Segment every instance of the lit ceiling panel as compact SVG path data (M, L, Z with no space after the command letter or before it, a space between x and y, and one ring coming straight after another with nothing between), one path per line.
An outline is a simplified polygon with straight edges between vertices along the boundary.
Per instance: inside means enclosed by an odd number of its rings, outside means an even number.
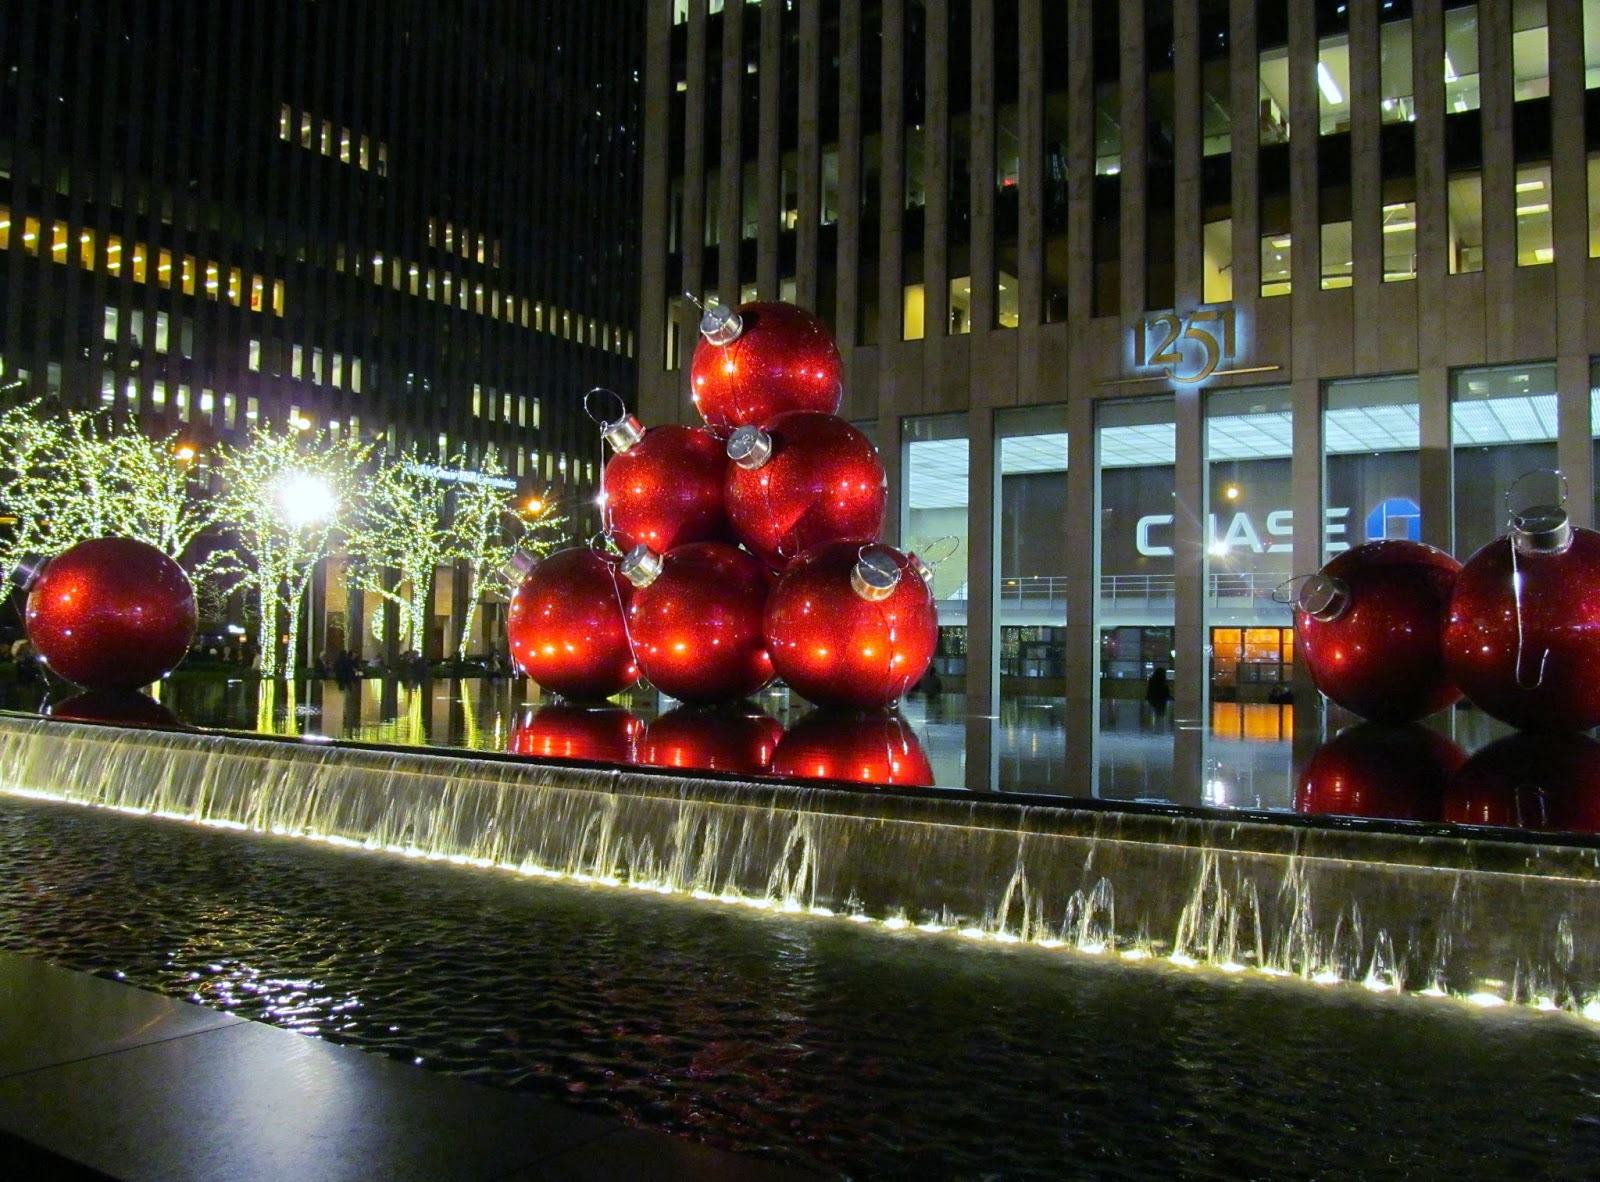
M1063 432L1026 436L1003 438L1001 442L1001 475L1014 475L1045 472L1064 472L1067 468L1067 434Z
M1452 404L1452 436L1455 446L1485 446L1510 443L1554 441L1557 433L1556 395L1552 394L1457 401Z
M1329 454L1415 450L1420 446L1419 408L1417 403L1392 404L1329 409L1324 416L1325 447Z

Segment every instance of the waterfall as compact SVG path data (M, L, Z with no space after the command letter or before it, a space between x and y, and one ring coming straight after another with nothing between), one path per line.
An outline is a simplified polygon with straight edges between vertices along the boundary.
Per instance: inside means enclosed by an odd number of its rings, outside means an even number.
M1524 840L1195 818L1166 812L1117 812L1089 803L1025 804L955 791L898 792L675 776L638 769L571 768L463 753L404 751L226 735L139 731L0 715L0 791L575 880L1015 942L1364 985L1383 991L1442 992L1468 998L1600 1011L1600 850Z

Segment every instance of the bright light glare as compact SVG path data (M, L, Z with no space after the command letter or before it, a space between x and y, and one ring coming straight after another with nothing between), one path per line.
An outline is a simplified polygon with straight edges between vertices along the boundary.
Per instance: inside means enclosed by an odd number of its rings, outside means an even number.
M286 520L292 527L298 528L329 519L337 512L338 504L332 488L324 478L309 473L293 472L285 475L279 482L276 495Z

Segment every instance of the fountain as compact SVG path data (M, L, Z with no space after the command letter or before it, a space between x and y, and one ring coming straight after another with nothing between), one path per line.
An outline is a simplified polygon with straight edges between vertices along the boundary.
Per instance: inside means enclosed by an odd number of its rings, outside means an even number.
M1600 847L1446 829L1352 823L1337 827L1244 817L1209 817L1170 807L1108 808L1095 801L1052 801L930 789L885 791L834 784L797 785L626 768L576 768L507 757L200 733L137 731L66 721L0 715L0 791L551 877L994 940L1333 982L1360 982L1373 990L1454 995L1486 1004L1515 1003L1600 1015Z

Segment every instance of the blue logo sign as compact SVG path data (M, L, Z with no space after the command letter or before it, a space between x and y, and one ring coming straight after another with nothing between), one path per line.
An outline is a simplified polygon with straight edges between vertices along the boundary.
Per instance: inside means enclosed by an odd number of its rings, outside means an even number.
M1420 506L1408 498L1394 497L1382 501L1369 513L1365 524L1367 540L1398 539L1420 541Z

